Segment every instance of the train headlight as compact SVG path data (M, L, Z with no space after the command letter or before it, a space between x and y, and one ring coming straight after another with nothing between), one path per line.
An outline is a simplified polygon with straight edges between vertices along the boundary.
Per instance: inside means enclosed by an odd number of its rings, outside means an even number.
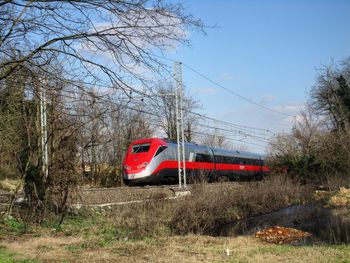
M124 169L127 170L131 170L131 167L127 165L124 165Z
M149 163L147 162L145 162L137 166L138 169L141 169L146 167Z

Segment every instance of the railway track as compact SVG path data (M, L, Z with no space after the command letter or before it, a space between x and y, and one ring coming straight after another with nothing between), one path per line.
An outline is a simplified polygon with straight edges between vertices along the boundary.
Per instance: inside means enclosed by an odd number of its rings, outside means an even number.
M175 185L159 185L153 186L149 185L145 186L124 186L120 187L100 188L82 188L81 191L109 191L114 190L116 191L126 189L132 190L149 189L173 189L176 191L180 191L178 184L173 184ZM211 186L213 187L225 185L233 185L231 186L244 185L253 183L257 183L256 181L252 182L245 181L243 182L233 181L231 182L225 182L205 184L205 185L209 187ZM192 185L194 184L187 184L187 189L191 189Z
M198 186L189 184L186 189L181 189L176 185L143 186L103 188L81 188L76 198L70 202L74 205L81 206L104 206L116 204L129 204L142 202L146 200L167 199L172 199L190 193L193 187L197 187ZM216 188L230 188L234 187L239 188L252 183L258 183L256 182L227 182L223 183L213 183L200 185L208 191L208 195L210 195L210 191L215 191ZM13 196L10 192L2 191L0 193L0 204L5 204L9 202ZM23 200L24 195L19 193L16 197L17 200Z
M176 185L162 185L160 186L149 186L105 188L96 188L82 189L78 203L82 205L91 206L96 205L96 206L112 204L138 203L146 200L159 199L171 199L176 198L180 196L189 194L191 192L192 188L198 185L188 185L186 189L181 189ZM216 183L206 184L200 185L208 192L208 197L211 191L217 191L217 188L230 188L234 187L238 189L243 186L253 182L227 182L223 183Z
M163 189L167 188L172 189L178 189L178 185L160 185L158 186L125 186L119 187L101 188L82 188L81 191L109 191L114 190L116 191L126 189L133 190L133 189L137 190L142 189Z

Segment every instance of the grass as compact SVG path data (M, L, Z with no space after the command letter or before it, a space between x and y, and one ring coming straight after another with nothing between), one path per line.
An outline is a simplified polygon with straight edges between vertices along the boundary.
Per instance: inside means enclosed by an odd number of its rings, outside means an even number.
M6 245L6 250L0 249L0 262L98 262L102 261L109 262L218 262L320 262L349 262L350 254L350 246L306 246L300 247L284 245L283 246L265 243L253 237L236 237L232 238L218 237L213 237L190 234L192 235L164 237L156 237L143 240L130 240L124 241L120 240L110 243L106 246L87 246L86 240L63 236L34 238L36 237L30 237L19 240L16 244L10 243ZM21 259L20 252L27 259ZM230 255L225 254L228 248ZM28 258L34 258L37 260L32 260Z
M6 229L0 240L0 262L137 262L275 262L279 261L290 262L349 262L350 254L350 246L299 246L277 245L265 243L251 236L239 237L213 237L207 235L222 224L248 216L256 214L269 212L289 205L305 202L308 197L306 193L312 194L307 187L279 178L272 178L262 183L251 183L240 188L230 185L224 185L209 189L204 185L192 187L192 195L181 199L164 201L159 199L153 199L149 202L119 207L113 210L103 211L82 210L79 215L69 215L61 226L57 228L57 222L48 220L40 226L31 226L30 232L24 235L25 229L21 221L10 217L2 221L0 226ZM227 248L230 252L230 256L225 255Z
M6 232L6 230L10 232L17 234L15 235L20 235L24 234L27 230L27 228L24 223L17 219L10 216L7 216L1 221L0 226L3 225L0 232Z
M2 247L0 249L0 262L3 263L34 263L38 262L38 261L31 259L20 258L18 254L11 252L10 252L6 249Z

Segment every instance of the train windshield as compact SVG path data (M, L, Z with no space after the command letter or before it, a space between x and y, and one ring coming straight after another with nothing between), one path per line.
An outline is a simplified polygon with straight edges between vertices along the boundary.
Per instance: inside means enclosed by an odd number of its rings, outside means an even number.
M131 153L139 153L148 152L150 148L150 143L146 143L144 144L137 144L132 146L132 150Z

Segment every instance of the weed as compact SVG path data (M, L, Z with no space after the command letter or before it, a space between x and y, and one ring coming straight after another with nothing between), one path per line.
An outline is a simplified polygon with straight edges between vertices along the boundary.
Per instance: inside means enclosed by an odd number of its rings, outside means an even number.
M65 246L64 248L69 251L77 251L82 249L83 247L80 245L67 245L69 246Z
M3 219L3 224L10 229L8 230L12 232L13 232L17 235L21 235L25 233L27 230L26 225L23 223L17 220L16 218L10 216Z
M3 248L0 248L0 262L5 263L35 263L38 261L31 259L19 259L17 255L8 251Z

